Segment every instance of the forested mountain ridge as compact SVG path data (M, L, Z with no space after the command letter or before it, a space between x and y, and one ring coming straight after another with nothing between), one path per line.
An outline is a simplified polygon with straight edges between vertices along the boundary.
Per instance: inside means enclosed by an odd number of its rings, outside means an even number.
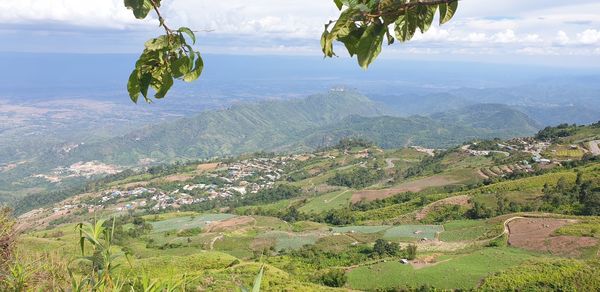
M102 141L52 147L27 161L18 161L0 171L0 197L3 201L32 192L67 187L94 176L113 173L125 168L164 163L231 156L260 151L291 152L300 152L333 145L343 137L363 137L384 148L406 147L415 145L436 148L449 148L473 139L496 138L508 138L534 134L539 126L524 114L508 106L500 105L472 105L447 112L423 116L397 117L384 106L354 91L332 91L301 99L275 100L234 105L227 109L202 112L194 116L151 125L132 132Z

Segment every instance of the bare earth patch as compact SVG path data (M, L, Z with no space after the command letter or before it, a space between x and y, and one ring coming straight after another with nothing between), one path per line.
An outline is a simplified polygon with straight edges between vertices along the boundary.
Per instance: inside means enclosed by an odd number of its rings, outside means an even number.
M440 187L460 182L452 177L444 176L433 176L404 183L392 188L377 190L365 190L354 193L352 197L352 203L356 203L362 201L372 201L378 199L383 199L400 193L411 192L418 192L431 187Z
M478 168L477 173L481 178L485 179L489 179L490 177L488 175L484 174L482 170L480 168L479 170Z
M581 253L580 249L594 246L598 244L598 239L590 237L562 236L551 236L557 228L573 223L573 220L542 218L525 218L513 220L508 224L509 234L509 245L533 251L544 252L567 256L576 256Z
M197 171L201 173L203 172L215 170L219 165L219 163L206 163L204 164L199 164L197 167Z
M450 259L439 261L437 259L439 256L439 254L434 254L419 258L418 258L410 262L411 266L416 270L428 267L434 266L436 265L450 260Z
M183 174L176 174L174 175L170 175L157 179L165 182L181 182L189 180L193 178L194 177L193 175Z
M470 204L469 199L471 198L467 195L459 195L461 196L456 196L440 200L428 205L419 211L415 216L415 220L421 220L427 217L428 214L438 206L450 205L469 206Z
M247 216L240 216L242 217L237 217L222 221L215 222L206 227L206 232L220 232L234 230L239 228L239 227L255 223L255 219L251 217Z

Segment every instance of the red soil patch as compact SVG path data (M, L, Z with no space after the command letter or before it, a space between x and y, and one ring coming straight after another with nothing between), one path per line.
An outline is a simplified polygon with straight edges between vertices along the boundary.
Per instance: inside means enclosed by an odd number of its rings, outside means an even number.
M206 228L206 232L219 232L238 229L241 226L248 225L254 223L255 219L251 217L245 216L240 216L242 217L237 217L222 221L212 223Z
M206 163L204 164L199 164L197 167L197 171L202 172L208 171L216 169L219 165L219 163Z
M433 176L408 182L398 185L397 187L379 190L365 190L354 193L351 199L352 203L356 203L362 201L372 201L378 199L383 199L398 194L408 192L418 192L431 187L440 187L457 183L460 181L453 178L445 176Z
M428 214L438 206L451 205L469 206L470 204L469 199L471 198L467 195L461 195L457 196L448 198L437 201L424 207L421 211L416 214L415 219L420 220L425 219Z
M562 236L550 236L559 228L574 222L571 220L566 220L546 218L526 218L514 220L508 224L509 234L509 245L533 251L544 252L567 256L576 256L580 254L580 249L594 246L598 244L598 239L590 237Z
M479 170L478 168L477 173L481 178L485 179L489 179L489 176L483 173L483 172L480 168Z
M182 174L174 174L176 175L171 175L157 179L158 180L164 181L167 182L181 182L189 180L193 178L193 176L192 175Z

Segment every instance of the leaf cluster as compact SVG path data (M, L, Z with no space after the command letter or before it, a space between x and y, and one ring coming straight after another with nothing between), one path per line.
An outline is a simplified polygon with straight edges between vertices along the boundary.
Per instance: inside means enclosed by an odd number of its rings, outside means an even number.
M194 45L196 41L195 33L187 27L182 27L176 30L170 29L165 23L159 11L160 0L125 0L125 6L133 11L134 16L139 19L145 19L153 8L157 12L160 24L165 30L166 34L146 41L144 50L136 63L135 68L130 75L127 87L129 95L132 101L137 103L140 93L144 98L146 102L151 102L148 93L150 87L155 91L154 98L159 99L164 98L173 85L176 78L189 83L199 78L204 67L203 60L199 52L194 50L190 44Z
M424 34L431 26L437 11L439 10L439 21L440 25L449 21L454 15L458 7L458 0L333 0L341 13L336 22L332 21L327 24L321 38L321 47L326 58L335 56L333 45L334 41L342 42L351 56L356 55L359 65L365 69L377 58L380 53L385 38L390 46L396 39L402 42L410 41L418 29Z

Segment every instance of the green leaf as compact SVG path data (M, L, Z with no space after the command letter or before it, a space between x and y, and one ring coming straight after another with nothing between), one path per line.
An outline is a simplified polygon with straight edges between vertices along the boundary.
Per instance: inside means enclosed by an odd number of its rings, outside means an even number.
M359 41L356 52L359 65L364 69L367 69L368 67L377 57L380 54L385 33L387 31L387 27L381 23L375 23L367 27Z
M204 66L203 61L203 60L198 52L196 52L197 58L195 62L195 66L193 70L184 75L183 80L186 82L191 82L197 79L198 79L202 72Z
M154 97L158 99L164 98L172 86L173 84L173 79L170 73L166 69L161 79L162 82Z
M395 30L397 39L402 42L406 42L412 38L416 32L418 19L414 9L408 9L405 14L401 15L396 22L395 21L396 26Z
M438 5L419 5L417 8L417 12L419 20L418 22L418 26L422 34L423 33L424 33L430 28L434 18L436 12L438 7Z
M458 0L452 2L445 4L447 3L441 4L439 5L440 11L440 25L444 24L451 20L456 12L458 7Z
M148 90L153 78L151 73L143 73L140 78L139 81L140 92L142 95L146 100L147 101L149 100L147 96L148 96Z
M253 285L252 292L260 292L261 288L261 285L264 272L264 266L265 265L261 266L259 273L256 277Z
M145 44L146 49L150 51L156 51L165 49L169 47L169 39L167 35L160 35L162 36L148 40Z
M189 57L185 55L181 55L180 57L171 62L171 68L172 76L175 78L180 78L191 70L193 65L193 61L190 61L190 57Z
M343 7L343 2L340 0L334 0L334 2L338 9L341 10Z
M139 71L136 69L134 69L129 78L127 86L128 92L131 99L134 103L137 103L141 88L140 87L140 82L138 77Z
M347 9L342 13L336 22L329 35L329 39L337 39L340 37L348 35L356 26L354 22L356 17L361 14L360 10L354 9Z
M329 27L335 21L329 21L328 23L324 25L324 31L322 34L321 39L320 41L322 50L326 58L327 57L331 57L335 56L335 54L333 50L333 38L330 37Z
M359 42L365 31L366 27L362 26L364 27L354 27L348 35L339 38L338 40L344 44L349 53L351 57L357 54Z
M133 12L134 16L138 19L142 19L146 18L152 8L153 8L151 2L148 0L124 0L124 4L126 8L133 10ZM160 1L157 1L158 5L159 5Z
M177 30L181 33L184 33L188 35L192 41L192 44L195 44L196 40L196 38L194 32L190 29L186 27L182 27Z

